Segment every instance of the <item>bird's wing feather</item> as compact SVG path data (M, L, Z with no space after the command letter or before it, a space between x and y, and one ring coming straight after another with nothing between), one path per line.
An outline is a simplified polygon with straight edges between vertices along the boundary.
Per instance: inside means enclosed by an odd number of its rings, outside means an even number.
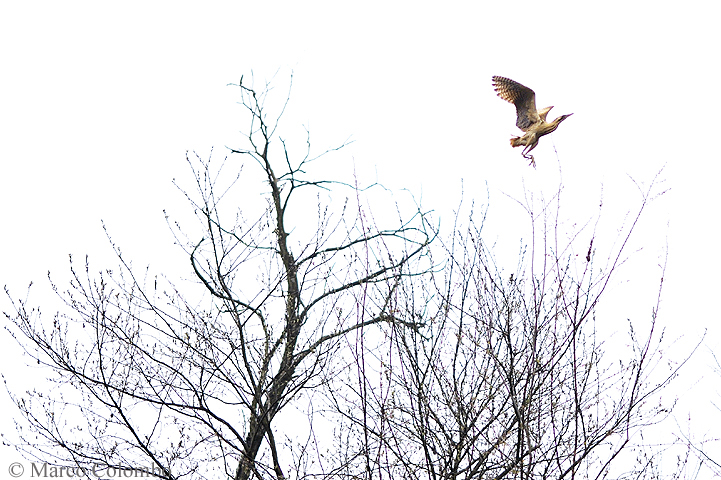
M517 112L517 120L516 124L518 128L525 132L534 124L541 120L536 108L535 101L535 92L531 89L519 83L507 78L498 76L492 76L493 86L499 97L515 105Z

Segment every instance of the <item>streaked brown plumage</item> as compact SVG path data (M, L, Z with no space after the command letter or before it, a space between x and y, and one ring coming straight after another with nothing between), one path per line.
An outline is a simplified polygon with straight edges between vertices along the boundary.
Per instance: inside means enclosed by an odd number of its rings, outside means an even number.
M559 124L572 114L563 115L550 122L546 122L546 116L553 106L543 108L539 112L536 108L535 99L535 92L531 89L512 80L501 76L492 76L493 86L499 97L516 106L517 116L516 126L526 133L521 137L513 137L510 141L512 147L525 146L522 153L523 157L531 160L530 165L536 166L533 155L528 155L538 144L540 138L556 130Z

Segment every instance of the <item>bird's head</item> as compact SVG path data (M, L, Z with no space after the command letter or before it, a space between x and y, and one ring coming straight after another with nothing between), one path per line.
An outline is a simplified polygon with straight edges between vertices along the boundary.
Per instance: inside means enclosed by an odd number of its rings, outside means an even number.
M559 124L566 119L572 115L574 114L572 113L570 114L568 114L562 115L556 119L557 123L559 123Z
M553 107L554 106L550 106L544 108L537 112L543 121L546 121L546 117L547 115Z

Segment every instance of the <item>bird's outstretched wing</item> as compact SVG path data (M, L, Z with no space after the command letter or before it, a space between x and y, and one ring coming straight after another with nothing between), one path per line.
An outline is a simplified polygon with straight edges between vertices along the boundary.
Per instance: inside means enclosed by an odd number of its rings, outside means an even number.
M516 124L518 128L525 132L534 124L541 121L535 105L535 92L531 89L519 83L507 78L499 76L492 76L493 86L499 97L515 105L517 112L517 120Z

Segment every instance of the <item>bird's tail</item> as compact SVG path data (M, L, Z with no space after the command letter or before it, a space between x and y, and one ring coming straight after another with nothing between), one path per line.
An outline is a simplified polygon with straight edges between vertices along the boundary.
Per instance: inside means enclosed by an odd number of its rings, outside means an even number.
M521 137L514 137L510 139L510 145L513 147L517 147L523 145L520 140L521 140Z

